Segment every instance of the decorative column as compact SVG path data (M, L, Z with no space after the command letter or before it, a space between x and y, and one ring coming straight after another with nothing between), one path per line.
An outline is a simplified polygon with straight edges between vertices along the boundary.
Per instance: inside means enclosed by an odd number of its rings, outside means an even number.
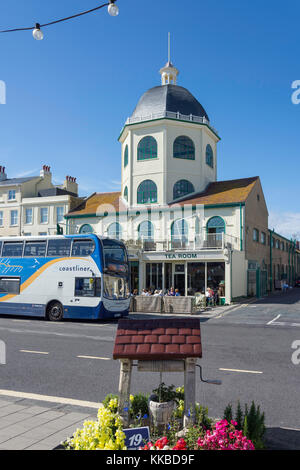
M118 409L119 413L122 418L125 427L129 425L129 417L130 395L131 378L132 366L132 360L128 359L121 359L120 375L119 384L119 404Z
M186 428L190 423L195 421L195 390L196 386L195 375L195 370L197 359L195 358L185 358L184 382L184 392L185 396L184 411L184 415L183 424Z

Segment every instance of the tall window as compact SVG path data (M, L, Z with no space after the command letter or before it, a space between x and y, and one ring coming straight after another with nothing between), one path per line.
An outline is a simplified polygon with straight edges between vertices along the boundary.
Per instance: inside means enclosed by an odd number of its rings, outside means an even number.
M157 158L157 142L154 137L150 136L146 136L139 141L137 152L137 159L140 160L145 160L150 159Z
M13 226L17 225L18 223L18 211L16 210L12 210L10 213L10 225Z
M123 196L126 201L128 202L128 190L127 185L124 190L124 196Z
M124 169L128 164L128 145L126 145L124 153Z
M187 222L183 219L177 219L179 220L174 221L171 226L171 237L172 241L180 241L187 242L188 238L188 226Z
M211 145L208 144L206 148L206 161L207 165L209 165L212 169L214 166L214 158L213 151Z
M259 240L259 233L258 229L254 228L253 231L253 241L258 242Z
M63 222L64 220L64 208L63 206L60 206L56 207L56 219L57 223Z
M138 238L144 240L152 240L154 237L154 229L153 224L149 221L148 220L140 223L140 224L138 227Z
M0 226L3 226L3 211L0 211Z
M25 224L32 224L33 220L33 209L31 208L26 208L25 213Z
M152 203L156 203L157 201L157 187L155 183L153 181L149 180L144 180L139 186L137 192L137 203L139 204Z
M211 233L209 234L215 233L219 233L217 234L224 233L225 231L225 223L222 217L216 216L214 217L212 217L207 223L207 233Z
M193 184L186 180L178 180L180 181L176 182L173 188L173 199L176 199L182 197L195 191Z
M110 224L107 230L108 234L108 237L120 240L122 236L122 229L121 225L117 222Z
M40 223L48 223L48 208L41 208L40 211Z
M16 198L16 190L9 190L8 195L8 200L15 200Z
M194 143L189 137L185 136L180 136L175 139L173 146L173 157L176 158L184 159L195 160L195 148Z

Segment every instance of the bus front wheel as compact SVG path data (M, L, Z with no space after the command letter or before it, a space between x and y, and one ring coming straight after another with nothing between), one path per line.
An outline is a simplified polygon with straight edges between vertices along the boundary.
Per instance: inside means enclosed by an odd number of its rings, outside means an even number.
M52 302L47 306L46 317L48 320L53 321L61 321L63 318L63 307L61 303L57 301L53 301L55 302Z

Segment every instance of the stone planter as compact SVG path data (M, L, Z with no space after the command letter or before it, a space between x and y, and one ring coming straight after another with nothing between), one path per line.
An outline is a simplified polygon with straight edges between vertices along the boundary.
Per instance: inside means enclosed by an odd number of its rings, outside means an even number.
M168 402L160 403L150 400L149 401L149 409L151 418L153 422L156 426L161 426L166 425L170 422L173 411L175 406L175 402L173 401Z

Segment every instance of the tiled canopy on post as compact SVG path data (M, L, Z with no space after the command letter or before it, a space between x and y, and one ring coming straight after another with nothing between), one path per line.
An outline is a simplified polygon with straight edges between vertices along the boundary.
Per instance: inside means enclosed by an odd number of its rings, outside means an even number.
M184 371L185 402L184 419L184 425L192 420L190 411L195 405L195 370L197 359L202 357L200 325L200 320L194 319L159 319L155 320L119 320L113 354L113 359L120 359L121 365L119 388L119 412L123 417L124 423L129 424L129 400L132 366L135 359L138 363L138 370L167 372Z
M119 320L113 355L113 359L124 359L122 358L141 360L170 360L202 357L200 325L200 321L196 319L160 319L156 320Z

